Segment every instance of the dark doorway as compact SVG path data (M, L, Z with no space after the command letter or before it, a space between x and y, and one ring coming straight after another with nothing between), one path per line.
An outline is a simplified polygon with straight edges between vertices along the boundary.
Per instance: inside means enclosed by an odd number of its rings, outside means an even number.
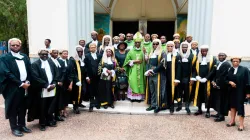
M175 21L148 21L147 24L147 32L150 34L158 34L159 37L157 38L160 38L160 36L165 35L168 41L171 40L173 40L173 36L175 29Z
M139 22L137 21L113 21L113 36L117 36L121 33L124 33L126 36L126 33L131 33L135 34L138 30Z

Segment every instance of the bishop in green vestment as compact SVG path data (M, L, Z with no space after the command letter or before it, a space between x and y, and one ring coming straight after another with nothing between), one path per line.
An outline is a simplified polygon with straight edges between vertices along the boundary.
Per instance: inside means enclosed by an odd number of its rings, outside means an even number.
M131 50L128 53L125 60L124 64L124 68L128 76L128 80L130 88L129 89L128 94L128 98L132 101L137 100L135 101L140 101L144 99L145 91L145 78L144 74L145 70L145 63L144 54L141 47L141 43L143 39L142 34L141 36L140 32L137 32L134 37L135 47Z

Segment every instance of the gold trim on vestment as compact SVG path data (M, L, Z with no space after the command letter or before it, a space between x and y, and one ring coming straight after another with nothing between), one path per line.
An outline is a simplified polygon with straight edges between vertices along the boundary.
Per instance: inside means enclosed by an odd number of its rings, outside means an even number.
M82 83L81 78L81 71L80 66L77 59L76 61L75 59L77 70L79 82L80 80ZM79 86L79 90L78 93L79 91L78 95L79 93L78 98L78 105L80 102L81 94L81 90L82 86Z
M192 62L192 63L191 67L192 65L191 70L190 80L191 82L192 74L192 69L196 59L196 55L192 55L194 56ZM189 91L189 97L192 91L192 86L194 86L190 84Z
M174 101L175 89L175 82L174 84L175 76L175 66L176 56L173 56L172 59L172 69L171 67L172 75L172 85L171 83L172 89L172 101Z

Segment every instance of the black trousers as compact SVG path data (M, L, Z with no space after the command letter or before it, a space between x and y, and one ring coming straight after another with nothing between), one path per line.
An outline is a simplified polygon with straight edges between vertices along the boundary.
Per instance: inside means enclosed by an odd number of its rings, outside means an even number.
M198 100L197 105L199 110L202 110L202 103L206 102L205 103L205 107L207 108L207 112L211 111L210 110L211 101L209 97L207 95L207 86L206 88L207 83L200 83L199 88L198 96Z
M190 85L188 79L184 79L186 80L182 80L182 82L179 86L179 97L177 97L181 100L179 101L178 102L178 107L182 107L182 99L184 99L186 109L187 108L189 108L190 100L190 94L189 89Z
M51 122L53 121L53 113L49 113L49 112L53 112L54 111L50 111L51 105L54 98L55 97L49 97L45 98L41 98L40 103L40 111L39 124L42 125L46 125Z
M174 111L174 101L172 99L172 87L171 83L167 81L166 83L167 85L166 89L167 87L167 102L168 106L170 109L170 111Z
M12 109L9 115L9 121L11 129L12 130L17 130L21 128L22 127L26 126L25 121L26 110L27 108L26 103L25 90L23 88L19 88L17 92L16 93L15 97L13 98L12 105Z
M90 107L100 106L100 104L98 96L98 90L99 76L93 76L95 77L90 77L89 91L90 95Z

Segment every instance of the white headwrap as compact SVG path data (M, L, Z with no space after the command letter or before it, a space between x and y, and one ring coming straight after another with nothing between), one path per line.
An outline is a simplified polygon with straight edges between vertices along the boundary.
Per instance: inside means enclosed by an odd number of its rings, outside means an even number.
M105 50L106 45L105 47L104 45L104 42L105 38L109 38L110 40L109 44L108 45L108 46L112 46L112 39L110 35L105 35L102 39L102 46L100 46L100 52L101 50Z
M84 63L84 57L85 59L84 51L81 59L79 56L77 50L77 48L82 48L83 52L84 50L84 48L82 46L78 45L75 47L75 55L74 59L78 61L80 61L81 65L82 66L86 65Z
M175 56L177 55L177 52L175 52L175 43L172 41L168 41L166 44L166 46L171 44L172 46L173 44L173 48L171 49L173 49L171 53ZM168 53L167 48L166 50L167 55Z
M153 50L153 47L150 53L149 57L154 54L155 55L159 55L162 51L162 47L161 40L157 39L154 39L152 43L153 45L154 42L158 42L159 44L155 50Z
M180 46L180 50L179 53L182 58L188 58L190 54L190 48L188 47L188 43L186 42L182 42ZM185 57L184 57L182 49L182 45L187 45L187 51Z
M110 46L106 47L103 54L102 61L105 63L111 64L111 63L115 62L114 48ZM107 57L107 53L106 52L107 50L111 50L112 52L112 56L111 57Z

